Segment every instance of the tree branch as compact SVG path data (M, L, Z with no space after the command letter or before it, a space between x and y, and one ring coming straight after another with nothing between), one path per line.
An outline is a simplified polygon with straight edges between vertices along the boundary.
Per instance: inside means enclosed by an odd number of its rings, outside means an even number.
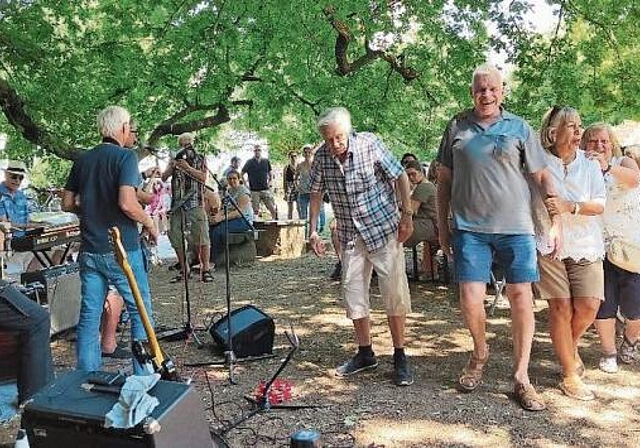
M338 75L343 76L356 72L368 64L378 59L386 61L394 71L401 75L405 81L411 81L416 79L421 75L418 71L401 63L397 57L381 50L375 50L370 47L369 40L365 41L365 54L361 56L354 61L350 62L347 55L347 50L352 39L352 35L348 26L343 22L336 18L334 7L330 5L324 8L325 16L338 35L337 35L335 47L336 71Z
M79 154L80 150L56 138L49 132L38 125L27 112L23 101L15 89L4 79L0 76L0 108L9 122L17 131L24 138L28 141L61 158L71 160L75 160Z

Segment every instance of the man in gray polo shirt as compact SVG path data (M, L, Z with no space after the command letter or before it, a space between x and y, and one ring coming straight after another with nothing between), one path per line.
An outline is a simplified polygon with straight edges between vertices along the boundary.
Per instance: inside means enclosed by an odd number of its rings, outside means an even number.
M437 158L439 164L437 185L439 234L441 247L450 253L453 248L456 280L459 284L462 315L474 341L474 350L459 379L459 386L464 391L473 391L480 385L484 366L490 356L485 334L486 318L484 303L486 285L490 280L491 265L494 260L504 269L507 285L507 294L510 301L515 364L514 369L515 397L524 409L535 411L545 409L545 403L529 382L528 366L535 325L532 303L531 283L539 279L537 265L534 229L530 205L530 179L546 198L556 195L553 182L547 175L541 146L532 128L521 118L502 109L503 87L501 73L492 65L482 65L474 71L471 89L474 105L473 109L461 112L450 121L443 136Z

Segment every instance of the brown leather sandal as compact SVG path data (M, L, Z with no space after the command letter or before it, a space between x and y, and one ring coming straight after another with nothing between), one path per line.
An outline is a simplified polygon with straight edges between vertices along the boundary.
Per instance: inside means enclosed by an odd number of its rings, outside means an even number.
M471 392L478 388L482 381L483 369L489 357L489 347L486 345L486 356L482 359L476 358L473 353L472 353L459 378L458 382L461 389L466 392Z
M545 409L546 405L543 399L539 395L531 384L525 384L517 383L514 388L514 394L517 401L524 410L531 411L541 411Z

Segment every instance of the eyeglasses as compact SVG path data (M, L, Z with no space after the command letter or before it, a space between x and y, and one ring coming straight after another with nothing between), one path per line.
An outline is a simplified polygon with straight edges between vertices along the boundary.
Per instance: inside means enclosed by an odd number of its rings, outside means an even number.
M20 181L24 179L24 175L21 174L9 173L8 174L10 178L10 179L14 180L18 180Z
M228 181L235 180L239 180L239 178L234 176L235 177L228 177L227 179Z

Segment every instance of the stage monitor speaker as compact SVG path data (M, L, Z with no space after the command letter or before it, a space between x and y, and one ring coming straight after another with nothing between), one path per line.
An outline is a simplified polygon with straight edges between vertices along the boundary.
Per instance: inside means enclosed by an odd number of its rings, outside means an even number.
M247 305L231 312L231 324L233 351L238 358L242 358L250 356L258 356L272 353L274 337L275 325L273 319L257 308L251 305ZM226 351L228 348L229 321L227 315L214 324L211 328L210 332L215 342Z
M79 319L81 299L81 289L79 273L79 267L76 262L62 265L50 267L38 271L22 273L21 278L21 284L26 285L38 282L44 286L44 293L37 297L39 303L49 310L51 317L51 334L53 335L76 327Z
M25 408L22 417L22 423L27 432L30 448L55 448L66 447L101 448L175 448L179 447L200 448L212 448L217 446L212 440L202 407L202 403L193 386L178 382L160 381L147 393L158 399L159 403L150 416L160 424L160 431L154 434L146 434L141 423L130 429L104 428L105 416L118 400L118 394L87 391L81 385L86 381L91 372L73 371L58 378L35 395Z

